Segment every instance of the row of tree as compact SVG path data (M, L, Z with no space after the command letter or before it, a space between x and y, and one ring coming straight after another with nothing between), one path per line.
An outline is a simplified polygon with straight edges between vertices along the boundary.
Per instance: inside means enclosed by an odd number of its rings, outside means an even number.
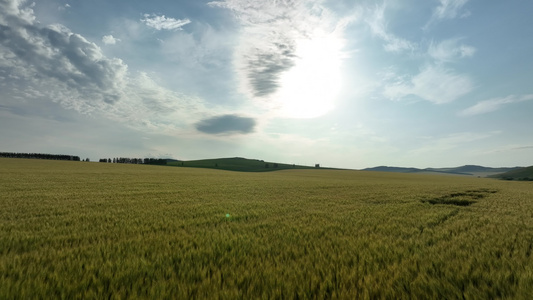
M70 155L54 154L32 153L0 152L0 157L13 158L39 159L58 160L83 161L90 161L89 157L83 160L78 156ZM115 158L101 158L98 162L113 163L138 164L167 165L167 159L145 158L132 158L119 157Z
M119 157L117 158L112 158L114 159L109 158L105 158L99 159L99 162L110 163L115 163L134 164L141 164L143 163L143 159L141 158L129 158Z
M108 163L113 163L134 164L145 164L160 165L164 165L168 164L166 159L144 158L145 159L139 158L129 158L119 157L117 158L103 158L99 159L99 162Z
M13 158L39 159L60 160L80 161L80 157L71 155L54 154L32 153L24 153L4 152L0 152L0 157Z

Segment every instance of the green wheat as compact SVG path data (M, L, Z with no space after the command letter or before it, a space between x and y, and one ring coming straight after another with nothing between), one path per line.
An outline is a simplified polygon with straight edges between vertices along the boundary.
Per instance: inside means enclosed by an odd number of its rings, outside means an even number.
M126 298L188 298L255 299L259 298L428 299L457 299L532 298L533 274L533 186L528 182L510 182L477 178L331 170L288 170L265 173L243 173L215 170L152 166L13 159L0 159L0 299L63 298L121 299Z

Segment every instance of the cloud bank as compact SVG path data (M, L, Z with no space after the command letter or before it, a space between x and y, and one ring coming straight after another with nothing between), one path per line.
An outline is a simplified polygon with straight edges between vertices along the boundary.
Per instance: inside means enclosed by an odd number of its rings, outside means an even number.
M0 5L0 74L9 74L9 80L3 81L7 91L3 96L11 101L52 101L60 104L65 108L75 110L83 114L98 114L133 127L160 129L182 128L189 126L186 121L200 115L199 111L206 111L203 101L174 92L161 87L144 72L132 73L121 59L106 57L98 46L81 35L73 32L68 28L59 24L45 26L36 20L33 10L33 4L27 5L25 1L9 1L1 0ZM103 43L109 43L117 40L111 36L106 36Z
M0 36L1 46L0 51L5 59L4 67L11 69L13 73L30 81L41 81L53 78L81 94L89 95L96 101L102 101L113 104L121 98L121 91L124 86L124 77L127 71L127 65L120 59L104 57L101 51L97 45L86 40L83 36L73 33L66 27L59 25L53 25L42 27L34 21L31 12L31 8L26 8L13 15L4 15L8 21L0 25Z

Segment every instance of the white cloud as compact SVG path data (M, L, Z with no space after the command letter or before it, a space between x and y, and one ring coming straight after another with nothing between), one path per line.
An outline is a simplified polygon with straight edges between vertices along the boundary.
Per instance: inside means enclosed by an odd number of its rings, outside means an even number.
M370 17L366 19L366 22L369 26L373 34L374 35L382 39L385 43L383 47L386 51L391 52L400 52L406 50L413 51L417 46L413 43L409 41L398 37L388 31L387 26L385 19L385 4L375 6L375 9L370 13Z
M44 27L37 22L26 23L27 19L20 15L13 15L6 26L11 30L4 31L6 37L2 42L0 50L8 57L14 72L28 80L45 80L54 79L85 94L92 94L99 95L93 100L101 100L111 103L116 102L121 96L119 90L123 83L124 75L127 71L127 66L119 59L105 57L97 45L87 40L81 35L73 33L66 27L59 25L52 25Z
M428 29L432 25L435 23L445 19L454 19L458 17L466 17L470 15L470 11L463 11L462 8L467 4L469 0L439 0L440 4L435 8L431 17L427 24L424 27L424 29Z
M399 82L387 85L384 91L384 95L391 100L398 100L409 95L413 95L436 104L448 103L456 100L472 91L474 86L470 78L466 75L456 74L452 71L439 66L426 66L420 73L413 77L407 82L403 80Z
M106 57L96 44L60 25L44 26L35 19L32 7L20 2L10 2L21 6L10 6L0 1L0 19L9 30L3 30L4 38L0 40L0 75L9 73L9 77L2 84L4 100L16 103L18 99L27 103L38 101L58 103L65 108L84 114L93 114L106 117L132 127L152 128L159 131L172 130L185 130L202 117L207 110L202 99L187 96L163 88L145 73L132 73L121 59Z
M469 0L440 0L440 4L435 10L433 15L438 19L451 19L455 18L459 15L460 11L462 8ZM467 16L469 13L466 12L461 14L461 16Z
M19 22L28 23L32 23L35 19L34 13L32 8L35 6L35 3L31 3L30 5L25 5L27 1L25 0L17 0L7 1L3 0L5 1L0 1L0 25L6 25L8 21L7 19L11 16L16 16Z
M476 52L476 48L463 44L459 44L461 38L455 38L442 41L440 43L436 43L432 42L429 47L428 52L430 56L438 61L443 62L450 62L454 61L459 58L465 58L473 56Z
M502 98L497 98L481 101L474 105L464 110L459 113L460 116L470 116L488 113L498 110L505 106L510 104L533 100L533 94L526 94L528 95L515 96L517 95L512 95Z
M102 37L102 42L107 45L112 45L116 44L116 43L121 41L121 40L114 37L112 36L114 35L106 35Z
M295 105L304 110L309 106L319 106L314 100L302 95L311 95L316 99L318 95L308 90L329 91L328 97L334 97L335 92L323 86L324 82L337 79L336 71L340 68L342 57L341 49L343 45L342 36L344 28L353 18L339 18L318 1L288 1L223 0L208 3L212 7L230 9L242 27L240 41L235 49L234 64L239 80L239 92L252 99L261 99L256 103L274 111L283 109L291 101L295 101L294 97L296 93L301 97ZM287 94L291 100L285 102ZM315 114L305 114L309 117Z
M60 11L64 11L72 6L69 5L71 4L66 3L68 4L62 5L64 6L59 6L58 9Z
M148 26L153 28L157 30L181 30L184 25L191 23L190 19L180 19L168 18L163 15L148 14L144 14L144 18L140 20Z

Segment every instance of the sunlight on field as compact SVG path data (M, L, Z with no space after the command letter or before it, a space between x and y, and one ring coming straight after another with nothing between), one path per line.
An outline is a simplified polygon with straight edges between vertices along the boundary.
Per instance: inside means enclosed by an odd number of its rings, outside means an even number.
M533 187L530 182L509 182L490 179L369 172L321 170L291 170L263 173L245 173L200 169L153 166L14 159L0 159L0 299L27 298L209 298L216 294L220 298L389 298L450 299L531 298L533 282Z

